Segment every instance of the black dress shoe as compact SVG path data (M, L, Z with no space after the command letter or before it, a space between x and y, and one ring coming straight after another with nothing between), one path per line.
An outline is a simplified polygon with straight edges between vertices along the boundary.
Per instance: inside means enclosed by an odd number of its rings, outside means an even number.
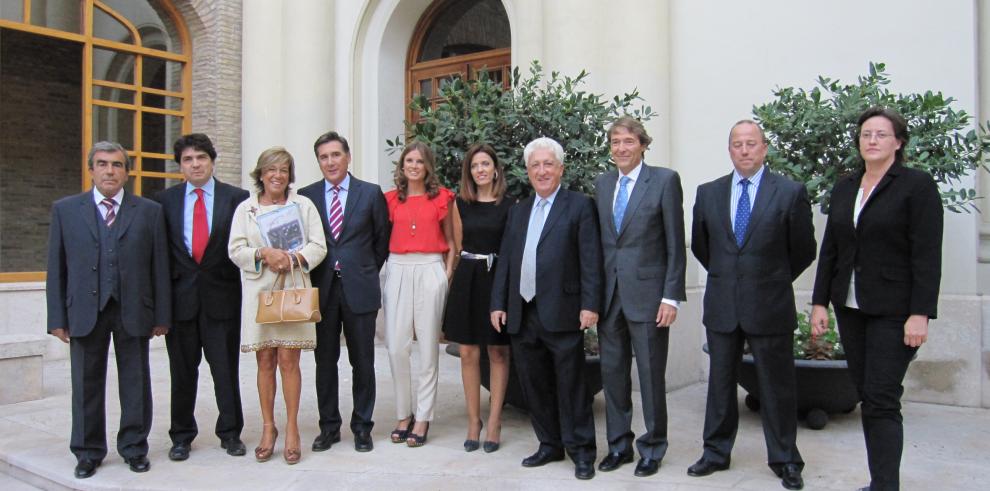
M83 459L78 461L74 471L75 478L80 479L88 478L94 475L101 462L88 459Z
M593 478L595 474L594 460L589 460L587 461L580 461L576 462L575 467L575 478L583 480L588 480Z
M787 489L794 490L798 490L803 489L803 479L801 475L801 469L797 464L789 463L782 468L780 474L782 486Z
M645 477L653 475L657 473L660 467L660 460L648 458L641 458L638 462L634 472L634 475L638 477Z
M354 434L354 446L356 451L361 452L368 452L372 450L374 446L373 441L371 435L369 431L360 431L355 433Z
M547 464L551 462L560 461L564 460L565 457L562 451L555 452L548 450L540 449L535 453L522 461L522 467L539 467Z
M124 460L129 466L130 470L137 473L141 473L146 472L150 470L150 463L144 454L140 456L132 457Z
M500 442L492 441L487 441L487 440L483 442L483 449L485 453L491 453L499 450L500 446Z
M325 432L321 432L312 444L312 451L319 452L327 450L331 448L333 444L339 442L341 438L339 430L333 433Z
M173 461L184 461L188 459L191 447L189 443L179 442L181 443L174 443L170 450L168 454L168 458Z
M717 471L727 470L729 467L729 463L719 464L711 462L703 458L700 459L694 464L688 468L687 473L690 476L697 477L701 477L709 475Z
M633 462L633 456L631 453L627 454L616 452L608 453L599 464L598 468L600 471L607 472L617 469L624 464Z
M231 456L244 456L246 453L246 448L244 444L239 438L235 437L225 440L221 440L221 448L226 450L226 453Z

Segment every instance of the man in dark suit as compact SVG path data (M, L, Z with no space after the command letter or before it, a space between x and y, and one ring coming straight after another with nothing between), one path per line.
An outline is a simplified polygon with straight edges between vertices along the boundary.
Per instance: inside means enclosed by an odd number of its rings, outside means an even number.
M560 184L564 169L562 146L550 138L539 138L529 143L524 151L527 173L536 194L522 201L510 210L500 249L492 290L491 321L495 330L508 329L511 339L513 356L534 429L540 442L538 451L521 462L524 467L535 467L563 459L565 449L575 463L575 476L581 480L594 477L595 434L591 400L584 383L584 329L597 324L601 300L601 254L598 225L592 200L582 194L562 189Z
M186 460L198 429L194 414L198 384L199 366L204 354L210 367L219 414L214 431L230 456L245 455L245 447L239 436L244 425L239 386L240 306L241 296L239 269L228 259L227 246L234 208L250 194L246 191L218 181L213 175L216 152L210 139L204 133L181 136L174 144L174 155L186 182L172 186L156 196L165 213L171 261L174 330L165 337L169 356L171 380L171 423L169 434L173 444L168 457L174 461Z
M118 143L98 142L89 151L88 165L94 189L55 202L52 211L49 239L47 282L47 332L70 344L70 362L72 383L72 425L70 449L77 459L75 475L79 479L92 476L107 454L105 413L106 369L109 346L112 337L117 365L121 410L120 427L117 438L117 450L135 473L150 470L147 439L152 423L152 407L149 356L149 338L167 333L171 324L171 305L167 243L163 213L159 204L124 191L131 163L125 151Z
M608 130L611 155L617 169L603 174L596 181L596 198L601 234L605 278L604 317L598 328L602 374L606 404L606 418L609 453L599 464L600 471L611 471L633 460L632 408L630 371L633 352L637 363L646 432L635 442L641 457L633 473L643 478L657 473L667 449L667 417L665 391L665 376L670 326L676 318L679 301L685 301L685 253L682 192L678 174L670 169L646 166L642 156L652 140L639 120L623 115Z
M327 258L311 272L312 283L319 288L322 321L317 324L316 379L320 432L312 446L312 451L324 451L340 440L341 415L339 411L338 366L341 331L345 336L352 377L353 408L350 423L356 451L365 452L373 450L371 431L374 423L372 419L376 396L376 381L374 369L374 341L377 311L381 308L381 292L379 272L388 255L390 227L387 205L379 185L363 182L349 174L348 167L351 159L347 140L335 132L329 132L316 139L314 150L324 178L301 189L299 193L313 201L320 212L328 249Z
M801 489L803 462L796 445L796 401L793 353L793 332L796 327L796 312L792 282L814 261L816 245L809 202L805 186L768 171L763 167L767 146L763 132L755 122L744 119L733 126L729 139L729 151L735 170L731 174L699 186L694 208L692 234L692 252L708 272L703 315L710 356L710 370L704 433L704 454L687 472L692 476L703 476L729 468L731 451L738 426L737 372L745 341L753 353L760 390L761 414L767 446L769 465L787 489Z

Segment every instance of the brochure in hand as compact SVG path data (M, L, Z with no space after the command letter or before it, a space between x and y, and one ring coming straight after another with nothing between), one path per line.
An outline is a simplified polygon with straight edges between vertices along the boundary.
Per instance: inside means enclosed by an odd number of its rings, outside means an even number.
M292 203L281 208L258 215L256 220L260 229L261 235L267 246L292 252L298 251L305 243L305 238L300 208L298 204Z

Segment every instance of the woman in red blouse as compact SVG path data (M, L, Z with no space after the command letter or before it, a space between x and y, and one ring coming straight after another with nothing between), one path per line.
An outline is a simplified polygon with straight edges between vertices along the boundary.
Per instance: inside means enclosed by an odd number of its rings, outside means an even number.
M420 142L411 142L401 153L395 172L396 189L385 193L392 225L383 298L383 308L385 320L385 339L388 350L396 400L397 426L390 436L393 443L405 442L411 448L425 444L430 422L433 418L438 378L439 335L449 279L453 269L454 253L452 222L447 210L455 194L440 186L435 171L435 158L431 148ZM410 360L414 334L418 342L420 365L417 375L416 401L412 397L412 376Z

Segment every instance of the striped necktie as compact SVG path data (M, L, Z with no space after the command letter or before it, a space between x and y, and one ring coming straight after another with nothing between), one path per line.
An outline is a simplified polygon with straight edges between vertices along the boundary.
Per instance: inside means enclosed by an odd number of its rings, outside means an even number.
M111 227L115 219L115 213L114 209L115 205L115 201L110 198L104 198L101 202L102 205L106 207L107 211L105 215L105 223L107 227Z

